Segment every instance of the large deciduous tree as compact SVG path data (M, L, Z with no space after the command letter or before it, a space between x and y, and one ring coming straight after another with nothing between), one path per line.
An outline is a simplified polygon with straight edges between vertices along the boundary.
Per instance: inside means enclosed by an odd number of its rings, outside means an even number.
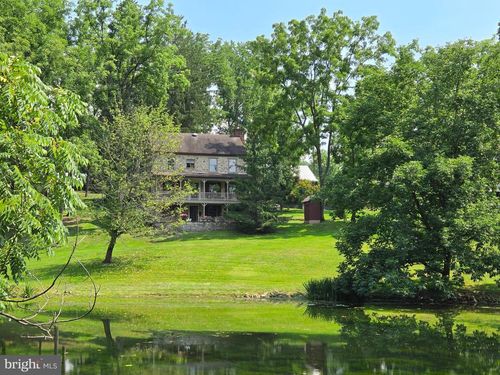
M167 103L168 110L173 116L174 120L181 125L182 132L210 132L218 119L218 109L214 106L215 98L215 85L218 67L216 63L217 58L211 50L212 45L207 34L194 33L184 27L178 29L177 34L173 37L173 42L176 47L179 54L185 59L186 67L185 74L189 84L182 87L174 86L169 92L168 105Z
M69 52L78 62L68 78L68 85L74 88L90 104L95 117L110 119L115 110L125 113L141 105L157 107L166 105L169 91L175 87L184 87L187 83L184 73L185 60L178 52L173 40L181 25L181 18L173 14L171 6L165 6L163 0L151 0L145 7L132 0L123 0L114 7L111 0L83 0L78 2L71 26L71 47Z
M238 43L217 41L212 47L212 56L215 72L215 80L214 105L218 111L216 113L218 121L217 126L219 131L229 133L236 129L240 128L245 129L251 122L253 117L258 115L258 113L254 113L256 96L255 93L259 90L256 85L254 71L256 62L254 58L255 54L253 49L250 43Z
M97 201L97 223L108 232L110 239L105 258L103 263L111 263L114 248L117 240L124 233L137 233L145 229L149 225L159 222L160 216L167 211L177 207L180 199L186 192L172 186L169 196L161 199L155 194L157 179L154 175L159 161L167 159L178 148L178 127L174 125L170 117L158 109L150 109L143 106L128 114L115 114L113 123L105 120L99 144L99 151L103 158L99 188L103 194L103 198ZM172 173L170 180L175 179L176 174Z
M259 78L262 84L274 86L279 93L276 99L276 106L286 109L290 127L299 128L304 152L312 152L315 156L320 186L323 186L330 171L337 142L338 124L343 118L345 105L352 97L354 84L366 70L383 62L386 54L392 50L393 42L389 33L382 35L376 33L379 25L375 17L364 17L359 21L354 21L338 12L329 17L324 8L318 16L311 16L302 21L292 20L286 25L281 23L274 25L274 31L270 40L260 36L254 44L260 61L261 74ZM326 150L325 156L321 150Z
M75 145L63 139L61 133L66 129L78 125L78 115L84 108L77 96L65 90L45 85L38 77L39 69L21 60L0 54L0 278L12 278L17 281L26 270L26 259L37 258L41 252L47 252L64 241L66 233L61 217L63 212L72 212L82 204L74 189L82 186L83 176L80 172L80 168L84 161L78 153Z
M67 53L68 42L67 37L68 29L67 18L71 10L68 0L4 0L0 9L0 50L5 53L21 57L32 64L40 68L39 76L44 83L52 85L60 85L64 83L68 68L71 64L71 58Z
M257 233L262 234L274 232L280 221L279 216L279 207L285 203L285 199L291 190L294 179L294 159L287 159L287 154L281 152L282 148L279 141L279 133L272 134L259 131L256 127L250 126L246 144L246 154L244 158L245 164L244 169L248 176L237 181L237 192L240 203L229 212L228 217L235 221L237 228L244 233Z
M490 40L481 42L461 41L439 48L429 48L420 52L415 45L401 48L395 63L389 71L378 71L358 84L356 103L352 108L350 125L343 128L342 136L344 149L360 148L350 171L348 163L338 182L339 190L360 189L365 197L351 209L366 207L373 209L349 225L338 247L346 258L341 267L343 285L360 296L386 295L411 297L429 294L450 298L458 286L464 285L464 275L470 275L474 281L486 275L498 277L500 262L499 243L500 235L498 225L500 218L496 193L499 177L499 114L500 104L498 71L500 67L500 45Z
M240 230L245 232L260 233L272 232L279 222L278 210L285 202L294 182L294 167L299 163L301 147L297 147L297 134L290 129L286 109L276 105L277 91L275 87L261 84L258 77L260 76L259 60L255 58L255 46L251 44L225 44L217 46L223 51L219 57L222 61L217 83L221 116L220 131L229 131L240 128L246 132L246 151L244 169L249 178L238 182L237 189L240 204L228 215L235 220ZM252 183L248 183L248 179L252 179Z
M106 122L105 128L112 125L114 113L126 114L141 106L149 106L157 108L166 108L170 92L185 88L187 82L185 76L185 61L174 42L175 37L183 32L180 18L174 14L172 8L160 0L151 0L148 4L143 6L132 0L122 0L116 4L110 0L81 0L76 4L75 15L70 24L70 45L67 53L73 57L74 65L68 67L66 85L80 94L88 103L92 115L83 119L81 128L78 134L74 134L91 162L86 169L87 179L87 187L97 188L101 179L101 167L103 162L95 150L107 146L102 144L101 123Z

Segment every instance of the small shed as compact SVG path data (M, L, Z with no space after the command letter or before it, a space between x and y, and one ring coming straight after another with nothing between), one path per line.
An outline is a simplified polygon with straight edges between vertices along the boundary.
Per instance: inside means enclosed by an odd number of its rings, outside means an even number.
M302 201L304 214L304 223L311 224L316 224L321 222L322 214L322 206L320 200L314 199L307 197Z

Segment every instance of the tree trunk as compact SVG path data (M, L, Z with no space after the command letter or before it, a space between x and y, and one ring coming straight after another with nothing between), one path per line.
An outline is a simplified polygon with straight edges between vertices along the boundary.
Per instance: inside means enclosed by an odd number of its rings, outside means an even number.
M57 325L54 326L53 346L53 351L54 355L57 355L59 351L59 329Z
M112 336L110 324L110 320L108 319L102 319L103 327L106 340L106 345L109 352L111 353L112 357L117 358L119 353L118 346L116 342L113 338Z
M351 214L351 220L350 218L351 223L355 223L356 221L356 217L357 211L353 211Z
M447 281L450 279L451 267L451 255L449 251L447 251L445 256L443 268L441 273L442 277L442 279Z
M109 244L107 250L105 258L103 262L103 263L108 264L112 262L112 255L114 247L115 247L116 241L118 237L118 233L115 231L114 231L110 233L111 236Z
M87 173L85 187L85 197L88 197L90 181L91 177L90 172L90 170L87 170Z
M323 172L322 159L321 148L321 144L319 144L315 147L316 149L316 159L318 171L318 176L319 184L320 188L323 187Z
M110 323L110 319L102 319L103 326L106 340L109 343L114 343L114 340L111 333Z

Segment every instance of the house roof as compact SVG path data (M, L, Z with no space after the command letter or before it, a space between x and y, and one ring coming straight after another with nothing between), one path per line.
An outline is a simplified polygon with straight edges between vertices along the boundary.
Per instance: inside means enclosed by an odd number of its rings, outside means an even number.
M301 180L305 180L313 182L318 182L317 178L316 177L309 167L310 166L303 165L299 165L298 168L297 175L300 181Z
M245 152L245 148L242 141L239 137L233 137L229 135L221 134L212 134L190 133L180 133L181 138L180 147L178 153L183 154L219 155L243 155Z

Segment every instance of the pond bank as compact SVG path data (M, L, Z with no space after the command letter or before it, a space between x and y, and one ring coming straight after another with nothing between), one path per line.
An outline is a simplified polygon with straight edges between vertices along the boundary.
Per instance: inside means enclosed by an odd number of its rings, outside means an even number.
M275 300L279 301L284 300L301 302L329 306L340 304L354 305L359 306L373 304L396 306L437 307L459 307L463 306L476 307L500 307L500 291L463 290L458 292L455 298L446 300L429 297L416 299L400 299L388 298L384 299L380 298L366 299L362 301L353 302L353 300L347 301L337 300L339 301L317 300L315 299L309 300L305 293L299 292L273 291L262 293L247 293L234 295L235 298L240 298L248 300L267 300L271 301Z

